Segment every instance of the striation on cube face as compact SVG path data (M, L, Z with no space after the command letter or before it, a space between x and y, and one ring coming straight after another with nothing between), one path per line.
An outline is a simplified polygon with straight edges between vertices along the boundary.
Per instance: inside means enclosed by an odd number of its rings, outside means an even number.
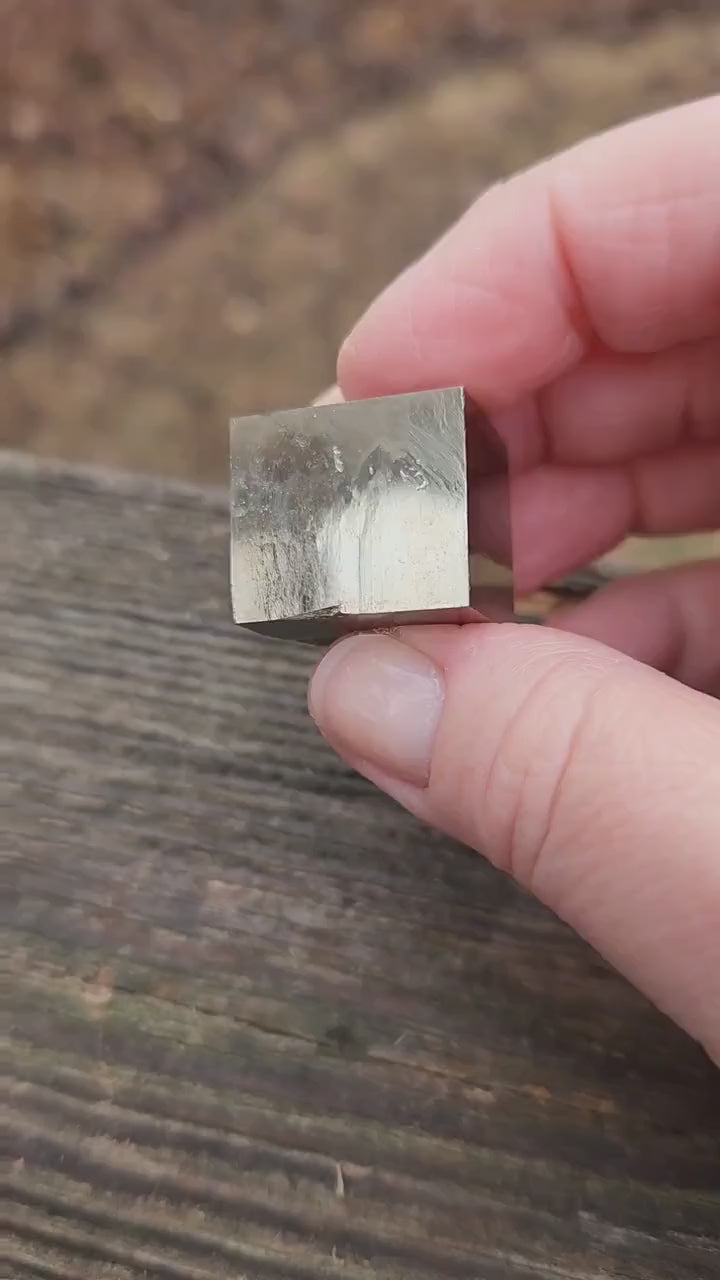
M418 622L458 621L512 617L513 608L507 458L502 445L484 416L459 387L368 400L302 408L231 420L231 577L234 621L261 633L323 644L348 631Z

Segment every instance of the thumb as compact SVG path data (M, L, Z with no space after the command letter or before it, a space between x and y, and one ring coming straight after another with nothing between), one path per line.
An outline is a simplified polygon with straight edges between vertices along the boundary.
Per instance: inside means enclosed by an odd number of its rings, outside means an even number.
M481 626L406 628L392 635L359 635L339 643L322 659L311 684L310 709L322 732L347 760L416 815L482 851L565 919L650 997L720 1058L720 704L629 658L588 639L539 627L485 624Z

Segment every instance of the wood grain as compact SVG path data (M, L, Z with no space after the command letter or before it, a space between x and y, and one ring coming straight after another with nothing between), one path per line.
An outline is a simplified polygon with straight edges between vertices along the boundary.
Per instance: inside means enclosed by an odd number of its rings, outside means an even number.
M561 926L475 857L420 828L337 762L317 739L303 706L311 653L248 636L228 622L225 495L45 466L6 454L0 468L0 793L9 1036L4 1101L3 1277L63 1280L263 1280L452 1278L456 1280L707 1280L720 1274L720 1198L717 1175L720 1087L707 1059Z

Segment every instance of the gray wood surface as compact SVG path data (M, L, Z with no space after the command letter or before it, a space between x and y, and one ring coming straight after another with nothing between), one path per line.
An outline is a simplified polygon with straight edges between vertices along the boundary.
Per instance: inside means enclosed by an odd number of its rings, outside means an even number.
M249 636L229 623L225 497L141 480L52 469L9 454L0 463L0 822L9 1028L4 1114L6 1169L2 1276L92 1280L243 1280L449 1278L456 1280L702 1280L720 1275L719 1084L704 1056L556 922L476 857L419 827L337 762L317 738L305 712L304 690L312 653Z

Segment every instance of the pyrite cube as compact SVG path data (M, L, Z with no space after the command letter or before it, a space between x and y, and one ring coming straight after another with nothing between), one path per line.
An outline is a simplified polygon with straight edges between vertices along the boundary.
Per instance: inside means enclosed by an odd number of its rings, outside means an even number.
M416 622L470 621L482 618L511 618L513 611L508 471L505 450L489 423L460 387L238 418L231 421L231 577L234 620L260 633L324 644L348 631Z

